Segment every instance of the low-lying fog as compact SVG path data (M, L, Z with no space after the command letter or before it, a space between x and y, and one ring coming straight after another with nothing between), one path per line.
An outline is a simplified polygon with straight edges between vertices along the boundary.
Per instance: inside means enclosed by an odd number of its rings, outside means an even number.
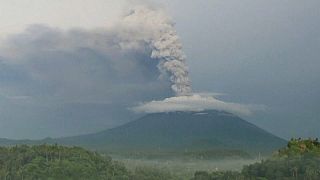
M260 161L257 159L238 159L216 160L186 160L180 159L182 160L174 159L139 159L131 158L113 157L114 160L124 163L127 168L131 170L141 167L145 167L159 169L170 172L173 174L181 176L190 177L197 171L209 171L209 172L213 171L228 170L237 171L241 171L242 167L245 165L251 164Z

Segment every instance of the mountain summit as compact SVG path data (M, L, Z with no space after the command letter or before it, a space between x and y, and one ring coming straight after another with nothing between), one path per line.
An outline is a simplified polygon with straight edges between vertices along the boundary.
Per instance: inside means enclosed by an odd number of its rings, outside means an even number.
M112 129L106 130L98 133L57 139L51 140L58 143L67 144L78 145L90 148L116 151L145 150L190 150L217 149L234 149L243 150L249 152L256 152L269 153L278 148L286 144L286 141L230 113L219 111L209 110L211 111L193 112L173 112L148 114L136 120Z

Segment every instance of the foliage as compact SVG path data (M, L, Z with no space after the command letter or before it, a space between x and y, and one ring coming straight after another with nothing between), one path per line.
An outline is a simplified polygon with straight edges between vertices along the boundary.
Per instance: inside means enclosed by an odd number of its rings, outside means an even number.
M186 149L183 151L174 151L156 150L152 150L130 151L131 152L123 151L104 151L108 154L129 158L142 159L171 159L169 160L176 159L200 160L215 160L236 159L250 159L252 158L250 154L246 152L241 150L231 149L218 149L196 150L190 150Z
M196 172L193 179L191 180L245 180L244 176L240 173L239 172L227 171L218 171L210 173L209 173L205 171L199 171L197 172Z
M5 147L0 147L0 179L7 180L172 180L179 179L167 171L159 169L146 167L140 167L130 173L123 165L116 161L112 161L110 157L101 155L95 152L88 151L79 147L69 147L54 145L41 145L35 146L19 145L21 146Z
M97 153L88 151L78 147L67 147L55 145L46 145L32 146L20 145L22 146L6 147L0 147L0 179L10 179L17 180L15 179L30 180L44 179L75 180L79 180L83 179L87 180L110 179L128 179L129 173L123 165L113 161L107 156L103 156Z
M298 138L300 139L291 139L288 143L287 147L281 149L271 158L267 160L257 163L245 166L243 168L241 172L214 172L210 173L206 172L196 172L194 176L194 180L240 180L244 179L255 180L286 180L295 179L316 180L320 179L320 144L318 139L309 139L305 140Z
M284 157L284 158L288 157L307 156L319 156L320 158L320 143L317 138L315 139L305 139L298 138L300 139L292 139L288 142L287 147L280 149L275 155L276 159L278 157Z
M320 179L320 159L317 157L305 157L301 158L291 158L275 160L269 160L258 163L251 165L243 167L242 174L246 177L248 177L252 179L256 178L275 179L306 179L315 180Z
M25 145L9 147L0 147L0 179L9 180L90 180L172 180L185 179L162 169L146 167L140 167L131 172L126 169L123 165L113 160L109 157L77 147L69 147L54 145L47 145L30 146ZM320 179L320 146L317 139L310 139L306 140L298 139L292 139L285 148L280 149L270 158L254 164L244 166L241 172L229 171L215 171L211 172L201 171L196 172L191 180L269 180L298 179L315 180Z
M170 172L163 170L155 168L145 167L139 167L138 169L137 167L134 173L131 177L130 180L172 180L179 179L170 173Z
M258 163L243 167L242 174L246 176L251 178L256 177L270 179L320 179L320 144L318 139L300 139L292 139L288 142L287 147L280 149L273 157L268 160Z

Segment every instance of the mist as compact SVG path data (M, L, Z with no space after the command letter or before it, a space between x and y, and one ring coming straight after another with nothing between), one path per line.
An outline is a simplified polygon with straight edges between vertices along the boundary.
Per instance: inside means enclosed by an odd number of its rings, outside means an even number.
M178 94L171 89L174 84L169 75L159 71L160 58L152 58L152 43L150 39L155 31L147 28L120 28L119 20L131 14L130 10L121 11L126 8L122 0L119 4L103 0L103 6L99 6L100 0L80 3L54 2L47 4L35 0L31 3L20 1L14 5L2 2L1 7L4 13L1 18L6 20L1 28L0 69L0 84L1 111L3 115L1 130L3 137L43 137L43 134L33 135L35 127L32 127L31 122L37 122L50 136L69 135L67 131L59 131L63 124L75 125L62 116L54 131L50 126L55 125L55 117L47 123L45 112L71 105L97 107L110 107L112 103L118 103L130 116L135 114L126 110L142 102L160 101ZM259 2L248 0L243 2L233 1L224 2L212 1L161 1L162 7L154 8L153 12L161 17L166 17L164 21L173 26L179 38L178 44L183 45L183 52L187 57L186 67L189 77L187 83L193 92L217 92L226 94L220 100L242 104L265 104L265 110L253 113L248 120L282 137L289 138L293 136L318 136L319 122L318 70L319 24L317 23L319 2L313 0L302 3L300 1L280 2L275 0ZM106 127L107 124L129 121L129 117L112 120L106 117L104 121L94 117L89 120L74 120L79 127L72 134L94 132L95 128ZM39 7L43 7L38 17L36 11ZM17 133L10 132L10 128L17 128ZM67 47L57 47L59 41ZM129 42L128 37L131 33L135 34ZM100 49L93 42L101 43ZM85 108L79 108L78 112L83 112ZM41 24L30 26L31 22ZM13 16L11 12L21 12ZM88 11L83 12L84 6ZM308 128L302 128L301 124Z

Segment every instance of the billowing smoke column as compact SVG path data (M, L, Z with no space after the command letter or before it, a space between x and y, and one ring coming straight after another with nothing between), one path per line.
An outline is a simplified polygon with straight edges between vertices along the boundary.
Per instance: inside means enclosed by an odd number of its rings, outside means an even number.
M172 85L171 87L177 96L182 96L191 94L191 84L188 75L188 68L186 64L186 58L182 49L182 45L173 24L171 20L164 11L160 9L156 9L144 6L137 6L127 15L124 18L122 22L124 27L127 31L128 44L121 44L125 47L129 45L131 49L135 44L132 42L144 42L150 47L151 51L151 57L160 61L158 65L159 69L163 75L169 74ZM134 31L135 36L128 37L132 32Z
M159 112L182 111L200 111L213 109L220 110L242 115L247 115L251 114L251 106L225 102L218 100L214 96L206 94L196 94L192 92L191 85L188 75L188 70L184 53L182 50L182 45L172 22L163 9L158 9L146 6L140 6L133 8L129 14L124 17L122 24L120 36L121 42L119 43L122 48L127 48L140 50L144 47L149 47L151 50L151 57L160 61L158 67L163 75L169 74L172 85L171 87L176 94L177 97L172 97L157 101L146 102L130 109L136 112L153 113Z

